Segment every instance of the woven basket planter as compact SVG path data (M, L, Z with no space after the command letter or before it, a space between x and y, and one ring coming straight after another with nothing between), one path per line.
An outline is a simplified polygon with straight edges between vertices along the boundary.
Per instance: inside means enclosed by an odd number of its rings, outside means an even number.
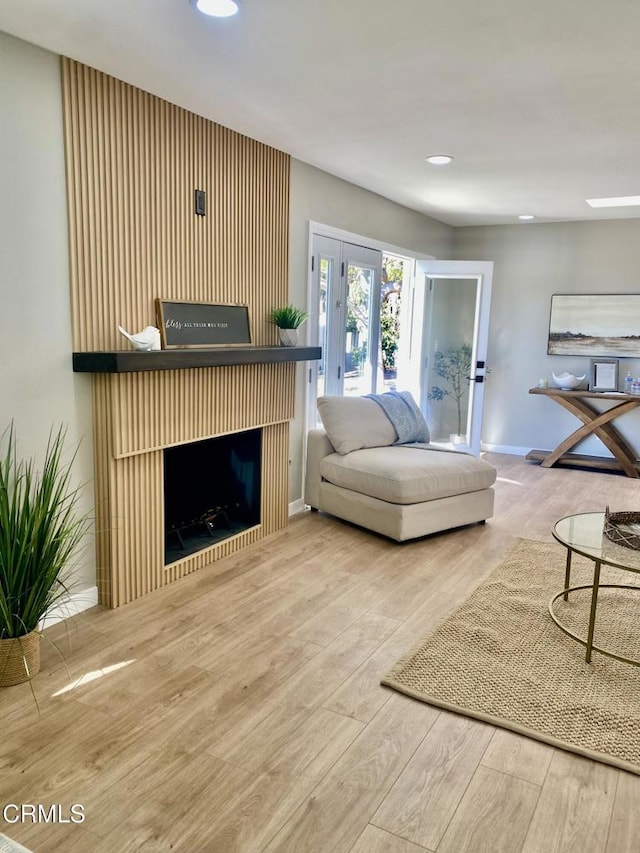
M29 680L40 671L40 634L34 631L26 635L8 639L0 639L0 687L12 686Z
M636 511L626 511L611 513L607 505L605 512L604 529L605 536L614 542L625 547L640 551L640 513Z

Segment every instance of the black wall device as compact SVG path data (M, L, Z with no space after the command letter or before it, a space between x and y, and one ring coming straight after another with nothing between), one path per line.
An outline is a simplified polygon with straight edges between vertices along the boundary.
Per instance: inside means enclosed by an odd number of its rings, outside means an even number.
M194 192L195 206L195 211L196 215L205 216L206 214L206 195L205 191L196 189Z

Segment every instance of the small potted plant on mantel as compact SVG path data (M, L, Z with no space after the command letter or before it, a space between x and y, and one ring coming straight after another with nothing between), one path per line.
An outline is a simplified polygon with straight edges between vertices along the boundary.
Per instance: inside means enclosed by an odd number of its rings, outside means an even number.
M269 317L270 322L278 328L280 343L285 346L296 346L299 338L299 328L308 317L308 313L290 304L271 309Z
M69 592L68 580L71 560L88 529L88 517L77 512L81 489L72 487L70 482L72 458L68 463L63 460L65 431L62 427L49 437L41 470L37 472L34 460L19 460L17 456L14 429L12 423L2 437L3 450L0 456L0 687L9 686L29 680L39 671L41 630L43 619Z

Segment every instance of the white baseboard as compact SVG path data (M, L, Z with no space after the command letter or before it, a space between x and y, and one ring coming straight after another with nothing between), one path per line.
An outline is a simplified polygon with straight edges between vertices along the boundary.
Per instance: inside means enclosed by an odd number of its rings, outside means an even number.
M481 449L484 451L508 454L509 455L524 456L531 451L531 447L525 447L491 444L482 442Z
M306 504L302 498L289 503L288 510L289 517L304 511Z
M46 628L50 627L98 604L98 590L97 585L72 592L69 596L62 599L53 607L42 622L41 628Z

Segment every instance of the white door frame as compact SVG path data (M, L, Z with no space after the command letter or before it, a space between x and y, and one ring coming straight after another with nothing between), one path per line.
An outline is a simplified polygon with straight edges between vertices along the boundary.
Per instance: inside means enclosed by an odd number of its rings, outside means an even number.
M469 402L469 419L468 423L469 445L472 452L478 455L480 451L489 326L493 268L494 262L417 259L414 291L418 288L418 280L425 277L441 279L475 279L477 283L471 374L472 380L470 385ZM429 345L429 333L421 335L420 358L415 360L419 374L412 384L416 385L421 401L426 397L425 383L427 376L425 368ZM426 292L422 294L422 321L423 327L429 300Z
M433 260L434 256L407 249L315 221L309 219L308 240L308 260L307 305L310 312L308 338L310 346L318 346L317 304L319 295L316 291L316 272L312 270L314 235L330 238L391 254L394 254L412 259ZM316 428L316 397L318 361L309 363L305 392L306 430Z

